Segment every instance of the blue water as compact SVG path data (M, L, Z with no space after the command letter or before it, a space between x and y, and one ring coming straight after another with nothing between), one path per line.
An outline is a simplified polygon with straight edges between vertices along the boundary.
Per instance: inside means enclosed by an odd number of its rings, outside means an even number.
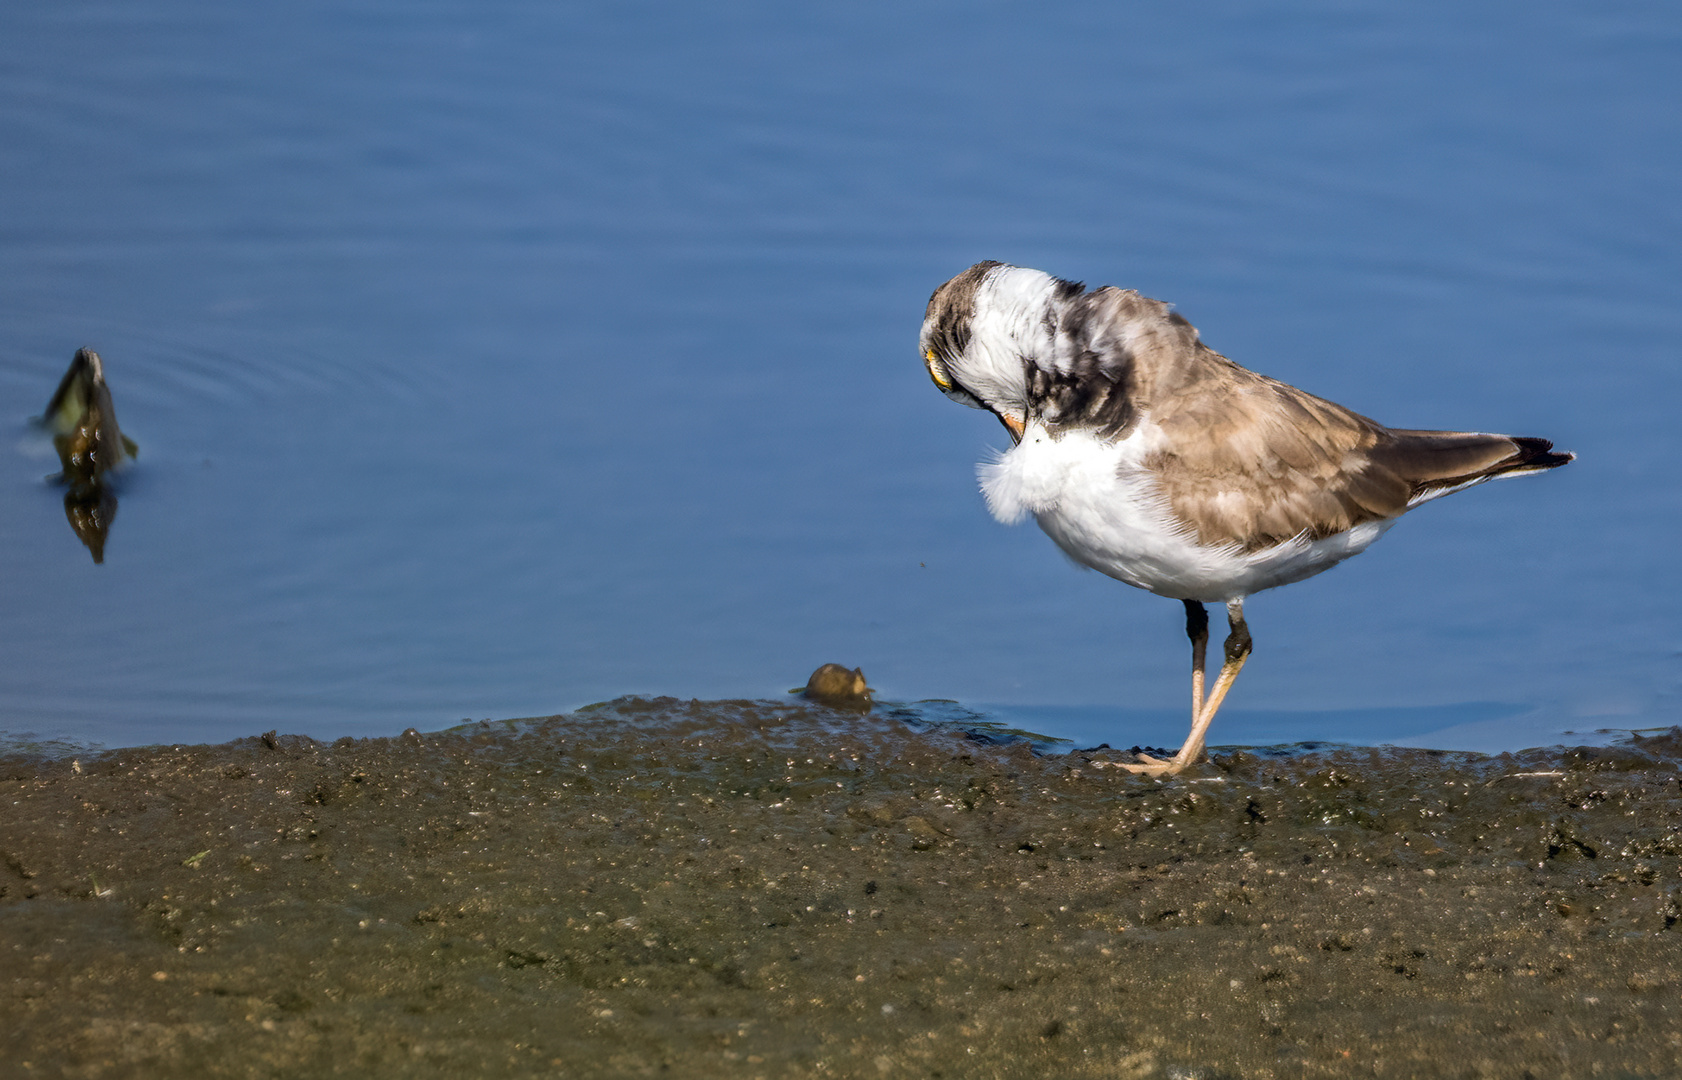
M1679 717L1677 406L1682 400L1682 10L1669 5L1065 4L320 3L282 6L65 1L0 14L0 616L0 728L111 743L227 738L272 728L328 736L551 712L622 694L778 696L825 660L862 666L885 699L955 698L1095 742L1177 742L1187 663L1180 606L1072 568L1035 529L993 523L975 487L973 465L1005 432L931 388L914 349L923 305L934 286L976 260L996 258L1169 299L1231 358L1396 425L1545 435L1582 458L1564 471L1477 489L1421 509L1360 559L1247 606L1258 648L1212 738L1335 738L1487 747L1553 741L1561 730L1674 723ZM29 426L78 345L101 351L125 430L141 444L99 567L66 525L52 452Z

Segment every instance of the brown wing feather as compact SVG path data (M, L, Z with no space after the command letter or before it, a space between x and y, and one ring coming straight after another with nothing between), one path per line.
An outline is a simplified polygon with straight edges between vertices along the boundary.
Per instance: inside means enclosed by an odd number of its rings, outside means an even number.
M1300 536L1320 540L1366 522L1396 518L1419 501L1508 473L1542 470L1566 463L1573 455L1553 453L1547 440L1478 433L1393 430L1341 406L1240 367L1198 342L1193 331L1190 335L1145 334L1134 339L1138 367L1153 374L1143 410L1162 429L1164 448L1147 459L1174 514L1205 544L1235 544L1247 550L1261 550Z
M1162 428L1164 447L1148 460L1175 515L1189 526L1204 544L1231 544L1257 551L1304 534L1314 540L1339 533L1364 522L1394 517L1407 510L1412 483L1371 453L1389 433L1380 425L1339 406L1241 368L1211 352L1205 352L1206 373L1159 395L1148 414Z

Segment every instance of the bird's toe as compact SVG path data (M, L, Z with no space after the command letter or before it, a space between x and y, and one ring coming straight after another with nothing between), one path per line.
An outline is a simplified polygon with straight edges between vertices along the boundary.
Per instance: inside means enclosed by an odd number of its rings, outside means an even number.
M1130 772L1155 776L1178 774L1182 767L1176 760L1163 760L1141 752L1136 755L1141 760L1137 763L1117 763L1117 766Z

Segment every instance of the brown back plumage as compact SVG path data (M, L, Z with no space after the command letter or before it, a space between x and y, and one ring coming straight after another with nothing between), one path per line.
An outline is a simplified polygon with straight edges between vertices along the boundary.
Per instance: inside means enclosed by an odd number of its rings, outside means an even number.
M1090 378L1095 371L1114 389L1127 388L1129 421L1145 417L1163 429L1163 447L1147 459L1174 514L1205 544L1230 544L1257 551L1299 536L1321 540L1363 523L1394 518L1422 501L1500 476L1549 469L1573 460L1573 454L1552 452L1548 440L1485 433L1395 430L1326 400L1241 367L1200 343L1194 328L1165 305L1132 292L1105 287L1079 297L1058 338L1058 368ZM1113 434L1118 409L1108 416L1092 425Z

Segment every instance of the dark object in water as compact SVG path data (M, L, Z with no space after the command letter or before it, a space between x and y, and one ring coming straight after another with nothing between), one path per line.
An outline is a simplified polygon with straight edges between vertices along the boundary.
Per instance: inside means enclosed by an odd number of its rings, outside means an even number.
M76 353L69 368L45 410L42 420L53 432L54 445L60 457L64 480L72 484L97 482L104 473L120 464L124 458L137 457L138 447L121 433L99 355L91 349L81 348Z
M833 663L826 663L813 672L802 692L808 699L834 708L867 711L872 707L871 692L860 668L848 669L841 665Z
M105 475L125 460L137 456L138 448L119 428L110 392L104 380L102 360L91 348L79 349L41 418L50 431L63 470L58 478L69 486L64 501L66 516L75 534L87 546L96 563L102 563L105 540L117 510L117 498Z

